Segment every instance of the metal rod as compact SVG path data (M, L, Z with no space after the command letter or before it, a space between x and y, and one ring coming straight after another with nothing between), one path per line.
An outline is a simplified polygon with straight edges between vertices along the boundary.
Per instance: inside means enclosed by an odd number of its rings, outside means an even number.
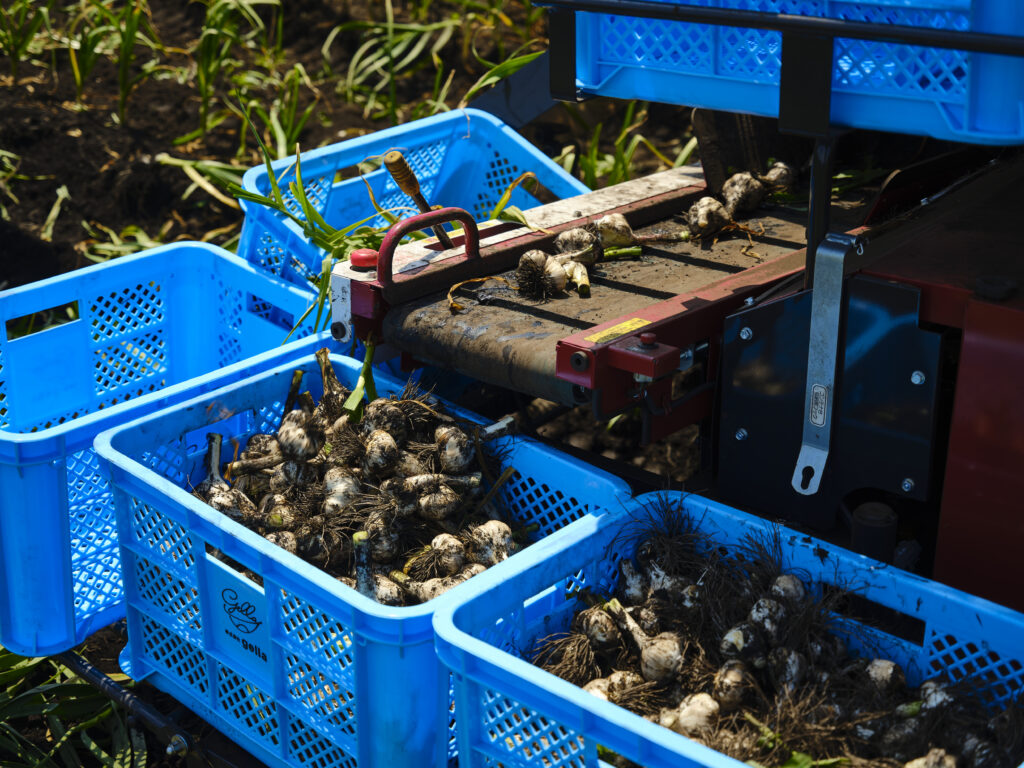
M826 35L836 37L870 40L1024 57L1024 37L965 31L953 31L901 25L880 24L816 17L714 8L685 6L639 0L545 0L545 6L558 9L739 27L751 27L765 29Z
M828 233L830 222L832 179L832 161L834 142L833 136L817 137L812 157L808 217L806 232L806 263L804 275L804 289L810 289L813 285L816 250Z
M159 736L168 746L168 754L185 755L193 749L194 745L189 735L176 724L134 693L120 685L87 660L76 653L69 651L57 655L61 662L74 672L77 676L90 684L142 722L144 726Z

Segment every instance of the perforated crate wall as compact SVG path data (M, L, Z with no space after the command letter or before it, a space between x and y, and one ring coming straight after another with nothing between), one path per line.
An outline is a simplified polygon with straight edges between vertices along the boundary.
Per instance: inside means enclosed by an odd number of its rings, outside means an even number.
M276 349L314 299L312 293L268 279L244 261L216 247L198 243L178 243L0 293L0 593L0 644L27 656L65 651L122 614L124 597L112 501L106 475L92 448L92 439L100 430L266 367L274 352L253 367L231 365ZM305 320L292 337L300 340L312 331L312 323ZM63 318L63 323L41 330L45 316ZM33 329L26 335L8 335L8 328ZM195 390L184 384L195 378Z
M930 135L951 140L998 144L1024 142L1024 83L1024 61L960 51L836 37L834 46L832 88L832 121L838 125ZM585 13L577 15L577 76L583 91L608 96L645 99L768 116L777 116L782 34L774 31ZM1024 36L1024 17L1012 0L966 0L956 3L928 0L850 2L835 0L672 0L672 4L714 7L829 18L876 24L883 39L886 25L923 27L959 32L970 31Z
M699 497L671 493L640 497L621 515L586 520L553 536L543 558L531 559L528 550L512 569L500 576L485 573L467 586L458 603L444 606L435 617L438 655L453 673L460 724L458 735L460 768L484 766L573 766L598 766L598 744L649 768L740 768L740 763L597 698L527 662L541 639L568 629L581 604L575 595L585 586L598 596L614 593L621 559L632 555L623 526L666 503L680 505L691 521L719 547L733 549L743 544L745 536L779 536L783 570L806 575L814 592L829 584L853 591L862 598L904 616L897 624L921 627L920 638L896 634L837 615L836 627L854 653L894 659L904 668L910 686L939 675L967 685L993 708L1024 700L1024 615L907 573Z
M300 173L306 198L331 227L341 229L367 218L366 226L385 227L388 220L377 214L367 191L368 184L378 205L401 217L417 211L414 201L400 190L379 159L390 149L399 149L418 178L422 194L431 203L464 208L479 221L485 221L511 183L526 170L534 172L541 183L557 197L568 197L587 192L587 188L492 115L472 109L451 111L303 154ZM305 286L319 278L324 253L309 243L300 226L270 208L242 201L246 217L239 245L239 254L273 274ZM288 209L301 219L305 218L291 185L297 183L294 156L272 164ZM264 165L250 169L243 180L244 189L268 196L272 183ZM526 209L540 204L522 185L514 189L508 204Z
M263 761L279 766L304 764L330 753L336 757L316 765L403 766L439 765L456 760L456 716L451 678L435 657L431 620L435 607L457 597L458 588L425 605L396 608L380 606L197 501L186 490L201 481L208 433L214 430L243 449L251 435L276 430L294 369L304 370L303 386L319 399L321 380L315 360L306 357L99 436L96 443L102 457L112 465L127 582L129 642L125 662L133 677L146 678L200 713ZM623 482L528 439L506 438L494 449L502 464L517 469L496 497L519 526L538 523L538 539L611 506L621 507L630 492ZM351 387L359 375L360 363L337 355L332 358L339 380ZM405 385L382 372L374 375L379 394L399 393ZM251 607L243 618L228 616L242 603ZM460 417L479 422L479 417L454 409ZM208 671L205 682L195 681L200 669Z

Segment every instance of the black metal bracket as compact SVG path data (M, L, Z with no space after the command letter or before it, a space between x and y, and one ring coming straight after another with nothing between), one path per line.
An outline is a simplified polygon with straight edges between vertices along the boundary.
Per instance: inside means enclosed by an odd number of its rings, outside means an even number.
M548 12L548 28L549 40L558 42L550 46L549 55L550 79L549 84L551 96L556 100L574 102L582 100L576 85L576 20L574 11L562 8L552 9Z

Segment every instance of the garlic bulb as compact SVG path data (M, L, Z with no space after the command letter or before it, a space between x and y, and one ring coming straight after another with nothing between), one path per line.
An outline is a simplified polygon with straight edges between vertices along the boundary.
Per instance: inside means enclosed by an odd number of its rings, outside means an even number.
M738 214L752 212L760 206L767 194L767 188L747 171L732 175L724 184L722 190L722 196L725 201L725 207L731 218Z
M731 218L725 207L717 199L710 197L703 197L693 204L688 213L688 224L690 231L694 236L703 237L715 234L731 222Z

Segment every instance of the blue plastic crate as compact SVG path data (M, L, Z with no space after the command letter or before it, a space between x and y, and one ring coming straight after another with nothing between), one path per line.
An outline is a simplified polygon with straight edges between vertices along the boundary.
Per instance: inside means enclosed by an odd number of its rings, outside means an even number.
M495 765L546 768L598 766L598 744L648 768L740 768L743 764L602 700L522 659L540 638L566 630L580 604L574 594L583 585L607 595L617 584L619 560L631 555L616 538L629 516L620 514L587 519L546 539L521 557L514 572L484 573L469 583L457 602L450 603L434 615L438 655L453 673L456 693L460 768ZM844 636L853 652L869 648L871 654L890 658L902 665L912 686L943 672L954 681L972 679L990 704L1005 703L1024 691L1024 615L780 526L783 569L806 573L813 582L853 589L864 598L910 617L924 630L920 644L844 618ZM746 534L771 533L773 524L705 499L676 493L660 495L683 507L712 540L727 548L739 545ZM639 497L633 512L658 501L658 495Z
M479 221L485 220L511 182L528 169L555 195L566 198L590 191L496 117L478 110L468 109L447 112L308 152L301 155L301 171L306 195L329 225L341 228L371 216L370 226L384 226L386 221L376 213L367 192L368 183L378 204L385 209L399 209L395 214L403 217L416 210L413 200L400 191L380 160L388 150L400 149L419 180L421 190L429 203L464 208ZM298 225L275 210L241 200L245 216L238 253L269 272L305 286L319 277L324 253L307 241ZM272 164L291 212L301 216L301 210L287 186L295 180L293 156ZM268 195L271 182L264 165L248 170L242 184L247 191ZM520 185L512 194L509 204L525 209L540 203ZM360 174L359 164L374 160L376 169Z
M121 665L133 678L152 682L210 722L258 758L273 766L390 768L440 766L454 757L453 720L449 675L435 656L431 618L437 608L457 597L464 584L430 603L398 608L379 605L195 499L184 487L202 476L207 431L217 431L243 445L252 433L276 429L294 368L308 371L304 384L319 399L320 374L314 360L305 358L99 435L96 450L111 467L126 584L129 642ZM499 499L522 523L538 522L541 537L607 506L619 506L629 495L625 483L528 439L506 438L504 463L517 470L499 492ZM360 373L357 361L337 355L332 358L339 379L350 388ZM261 577L262 587L208 554L214 547ZM249 622L234 626L224 605L249 604ZM376 373L377 390L384 395L401 391L400 381ZM491 569L499 573L524 552Z
M988 144L1024 144L1024 59L856 39L836 38L834 48L831 116L836 125L926 135L948 140ZM782 37L780 32L589 13L577 13L577 85L586 93L623 98L635 98L775 117L778 113ZM880 37L890 24L1024 36L1024 6L1016 0L686 0L656 0L667 4L701 6L832 18L878 24Z
M199 243L176 243L0 293L0 643L15 652L29 656L62 652L123 615L123 595L111 497L106 479L92 450L94 435L106 428L269 367L273 355L245 363L241 361L279 346L294 323L312 302L313 293L270 279L244 261L216 247ZM77 320L18 338L7 338L6 321L70 304L77 306ZM194 389L182 383L199 376L205 377ZM300 338L311 330L307 322L297 333Z

